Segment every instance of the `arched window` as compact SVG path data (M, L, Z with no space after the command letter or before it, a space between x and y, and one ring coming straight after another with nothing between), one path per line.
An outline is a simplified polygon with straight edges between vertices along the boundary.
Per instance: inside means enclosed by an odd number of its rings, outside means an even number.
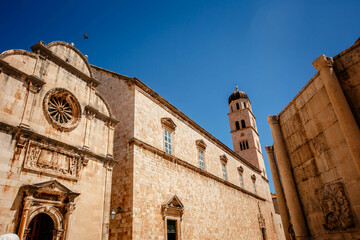
M241 124L242 128L246 128L246 125L244 120L241 120Z
M243 102L244 108L246 108L247 107L245 102Z
M240 148L241 152L243 150L243 146L241 141L240 143Z
M233 107L231 105L231 112L233 112Z
M246 149L249 149L248 141L246 139L245 143L246 145Z
M240 106L239 108L239 103L236 103L237 110L239 110Z
M240 129L240 125L238 121L235 122L236 128L236 130L239 130Z

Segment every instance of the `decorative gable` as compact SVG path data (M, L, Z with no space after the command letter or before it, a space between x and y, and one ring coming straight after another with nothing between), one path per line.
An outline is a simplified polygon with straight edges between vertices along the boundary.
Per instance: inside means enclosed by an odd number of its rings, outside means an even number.
M26 195L30 195L33 196L38 199L46 199L51 200L62 201L62 202L67 198L72 201L78 196L81 194L72 191L66 187L56 180L53 180L45 182L31 185L26 185L21 188L25 191Z
M184 206L176 195L173 196L173 197L169 199L166 203L162 205L162 211L164 219L166 216L178 217L181 219L184 211Z
M228 159L225 154L220 156L220 160L223 164L227 164Z
M176 125L172 119L170 118L163 118L162 117L161 122L164 128L165 127L169 129L169 130L174 131L177 126Z
M197 140L196 139L196 143L197 147L201 149L201 150L205 150L207 146L203 140L201 139Z

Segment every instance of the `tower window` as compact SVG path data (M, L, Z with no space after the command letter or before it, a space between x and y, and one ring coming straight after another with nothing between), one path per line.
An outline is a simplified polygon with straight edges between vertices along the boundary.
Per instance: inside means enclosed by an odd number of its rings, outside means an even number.
M240 125L238 121L235 122L236 128L236 130L239 130L240 129Z
M246 125L244 120L241 120L241 124L242 128L246 128Z
M239 110L240 109L239 104L240 103L236 103L237 110Z
M233 112L233 106L231 106L231 112Z
M244 108L248 107L247 106L245 102L243 102Z
M242 151L248 149L249 149L249 145L247 140L240 142L240 150Z
M164 131L164 137L165 147L165 151L170 154L172 154L172 147L171 136L171 132L169 132L166 128Z

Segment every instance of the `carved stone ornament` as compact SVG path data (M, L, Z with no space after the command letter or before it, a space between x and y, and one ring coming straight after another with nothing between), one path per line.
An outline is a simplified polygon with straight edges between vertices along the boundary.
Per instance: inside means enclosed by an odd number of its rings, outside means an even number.
M61 88L56 88L49 91L46 95L44 99L43 105L43 109L46 117L53 127L61 131L70 131L77 127L80 121L81 115L81 110L79 102L73 94L66 90Z
M225 154L220 156L220 160L223 164L227 164L228 159Z
M80 167L81 161L81 156L77 154L70 152L65 151L52 146L32 141L29 141L28 147L24 163L24 169L30 170L52 175L58 176L69 179L76 180L78 176L78 172Z
M319 71L324 68L327 67L332 67L334 63L333 58L329 57L327 57L323 54L320 56L312 63L314 68Z
M279 124L279 116L277 115L269 115L267 119L268 123L271 124Z
M201 139L197 140L196 139L196 144L198 148L204 151L205 150L207 146L203 140Z
M164 127L168 128L170 131L174 131L176 128L177 127L173 120L170 118L163 118L162 117L161 122L163 126Z
M262 228L266 228L265 218L263 216L258 202L258 211L259 209L258 217L259 227Z
M325 222L323 225L326 230L335 231L340 231L345 230L354 226L354 221L353 216L351 212L350 204L345 192L344 184L338 183L326 185L322 188L317 191L318 196L322 210Z
M173 196L173 197L169 199L166 203L162 205L162 211L164 219L167 216L177 217L181 219L182 221L182 217L184 210L184 206L176 195Z

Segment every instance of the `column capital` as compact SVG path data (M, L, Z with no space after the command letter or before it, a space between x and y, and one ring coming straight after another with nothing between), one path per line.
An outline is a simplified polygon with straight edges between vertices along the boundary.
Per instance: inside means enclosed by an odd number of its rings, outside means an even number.
M324 68L328 67L332 67L334 63L333 58L331 57L326 57L323 53L322 55L317 58L317 59L312 62L314 68L319 71Z
M274 153L274 148L271 144L271 146L265 146L265 149L267 153Z
M279 124L279 119L280 119L279 115L269 115L267 119L267 120L270 125L275 124Z

